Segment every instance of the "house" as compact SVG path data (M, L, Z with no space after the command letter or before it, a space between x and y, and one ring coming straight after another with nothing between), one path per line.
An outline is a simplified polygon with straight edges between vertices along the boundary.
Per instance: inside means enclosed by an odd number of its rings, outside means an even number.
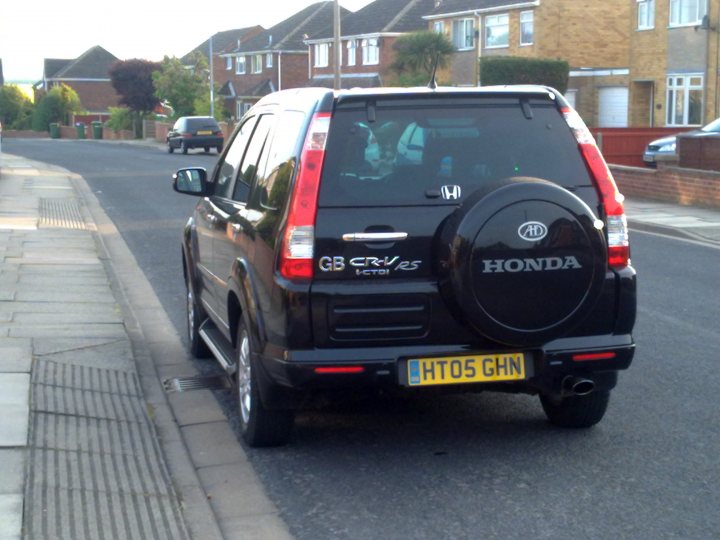
M112 86L109 74L110 66L119 59L98 45L91 48L75 59L44 59L44 65L43 78L33 86L36 93L40 91L47 92L57 85L64 84L72 88L77 94L84 110L88 116L93 116L100 120L109 118L109 107L119 107L119 97Z
M632 127L675 126L700 126L720 117L719 91L720 19L720 0L626 0L632 10L630 48L630 99L629 122Z
M235 103L235 117L239 118L255 103L262 97L274 91L306 86L308 78L308 51L304 41L308 36L316 33L327 27L331 27L333 22L333 2L323 1L311 5L272 27L259 33L231 50L220 55L229 81L220 92ZM347 15L348 11L341 7L341 16Z
M435 0L376 0L357 11L342 18L341 25L341 88L382 86L388 84L394 75L390 67L394 60L393 43L403 34L427 29L427 23L422 16L432 11ZM334 75L333 27L331 26L312 36L306 42L310 48L311 85L333 87Z
M193 58L196 53L203 55L209 62L210 45L212 39L212 55L213 83L219 90L219 94L224 97L225 108L231 116L235 114L235 98L233 82L232 60L228 64L228 60L220 55L239 47L248 40L264 30L262 26L256 25L249 27L229 30L218 32L181 58L181 62L186 65L193 65Z
M424 18L431 29L445 34L455 46L456 52L452 61L451 78L456 85L480 85L478 60L483 57L498 55L567 60L571 68L567 97L589 124L599 126L627 126L630 42L628 23L631 10L627 0L608 0L588 2L573 0L434 0L434 7Z

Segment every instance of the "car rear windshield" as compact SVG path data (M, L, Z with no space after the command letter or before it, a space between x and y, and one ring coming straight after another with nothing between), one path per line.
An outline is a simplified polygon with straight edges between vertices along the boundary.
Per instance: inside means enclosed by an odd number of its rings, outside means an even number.
M219 126L215 120L211 118L187 118L187 127L188 131L205 130L211 130L215 131L219 130Z
M440 196L442 186L460 186L464 197L489 182L517 176L543 178L567 187L592 185L576 141L555 104L548 99L509 97L476 98L470 99L455 98L450 100L434 98L342 103L335 109L328 137L319 202L320 206L361 206L457 204L457 201L445 201Z

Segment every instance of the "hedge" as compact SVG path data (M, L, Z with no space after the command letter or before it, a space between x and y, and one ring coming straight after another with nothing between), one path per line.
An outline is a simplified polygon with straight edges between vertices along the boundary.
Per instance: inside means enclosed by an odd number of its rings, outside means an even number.
M531 84L538 84L553 87L563 94L567 91L569 72L569 65L566 61L517 57L496 56L480 58L480 79L482 85Z

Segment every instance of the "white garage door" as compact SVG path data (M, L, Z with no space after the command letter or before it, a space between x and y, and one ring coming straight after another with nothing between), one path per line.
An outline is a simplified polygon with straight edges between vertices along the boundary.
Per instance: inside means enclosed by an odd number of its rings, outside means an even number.
M599 89L599 116L598 121L599 127L627 127L628 123L628 87L607 87Z

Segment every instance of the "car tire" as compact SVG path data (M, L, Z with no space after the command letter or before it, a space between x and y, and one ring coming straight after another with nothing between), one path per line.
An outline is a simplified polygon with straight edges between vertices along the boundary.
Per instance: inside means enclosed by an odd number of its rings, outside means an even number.
M588 428L600 422L606 412L610 395L610 390L595 390L589 394L570 396L560 398L541 394L540 400L545 413L551 424L566 428Z
M167 152L171 154L174 153L174 149L170 143L168 143L168 147Z
M210 149L209 147L204 147L204 151L205 153L209 153Z
M251 447L267 447L283 445L289 440L294 421L294 412L290 410L268 410L264 405L260 396L258 380L259 375L256 357L253 353L252 341L245 323L241 322L238 327L236 354L237 370L238 410L240 419L242 439Z
M184 142L182 142L181 145L182 152L183 154L187 154L188 152L188 145Z
M222 152L223 148L223 146L221 145L219 145L215 148L217 149L217 153L220 154Z
M202 338L199 333L199 329L204 319L202 311L197 302L190 283L186 279L186 320L187 330L190 352L196 358L208 358L212 356L210 349Z

